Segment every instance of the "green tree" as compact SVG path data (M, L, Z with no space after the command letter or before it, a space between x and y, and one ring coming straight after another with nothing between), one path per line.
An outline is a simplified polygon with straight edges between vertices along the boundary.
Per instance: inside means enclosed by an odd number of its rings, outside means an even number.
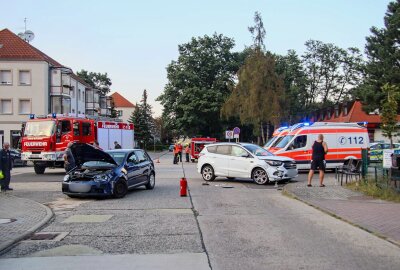
M222 107L222 115L227 118L231 116L239 116L240 120L242 124L252 124L254 134L260 136L262 143L265 143L264 126L270 123L277 127L282 117L282 110L284 99L284 81L275 73L275 61L272 55L258 50L253 53L246 61L244 65L239 69L238 83L234 88L230 96Z
M365 108L368 112L380 108L382 101L387 95L382 90L382 86L388 83L391 85L399 86L400 82L400 47L399 43L400 37L400 0L389 3L384 19L384 27L380 29L376 27L370 28L371 35L366 38L367 43L365 48L368 59L366 67L366 81L360 92L365 104L366 104Z
M285 100L286 100L284 109L285 111L284 115L284 119L288 124L292 124L297 122L307 113L309 108L306 106L308 97L307 94L307 78L303 68L301 59L294 50L289 50L286 56L275 55L276 63L276 67L275 67L277 74L281 76L284 82L285 94Z
M147 101L148 97L146 88L143 92L142 99L139 104L137 102L135 108L130 117L129 122L135 124L135 140L138 141L141 148L146 148L153 139L155 134L153 134L154 126L154 121L152 117L152 110L151 106Z
M234 40L215 33L213 36L207 36L194 38L188 43L179 45L179 59L170 63L167 68L167 74L168 82L165 87L163 92L157 99L164 106L163 113L163 117L165 120L165 126L169 129L174 130L177 134L191 136L195 135L214 136L220 137L222 130L222 125L220 117L220 108L223 103L230 92L229 88L234 82L235 76L239 66L239 54L231 51L234 46Z
M89 72L85 70L82 69L81 71L77 72L77 75L92 87L99 90L101 94L106 95L110 92L110 87L112 84L112 82L107 73L103 73Z
M382 91L386 96L384 100L382 100L382 111L381 115L382 123L382 131L384 136L389 138L390 142L391 148L393 148L393 136L397 135L397 113L399 94L399 88L393 85L386 84L382 87Z
M361 53L357 48L349 48L346 50L338 47L332 44L314 40L310 40L305 43L306 47L306 51L302 57L304 70L307 77L307 90L305 108L312 108L318 102L321 107L353 98L355 90L360 84L362 80L363 60Z
M271 123L277 127L282 117L282 109L284 94L284 81L275 73L275 61L273 55L263 52L265 32L260 14L256 12L254 19L255 25L248 28L253 36L254 43L252 47L253 49L251 53L247 58L244 64L239 70L238 81L231 94L224 104L222 110L222 115L227 118L235 115L239 117L242 124L252 124L254 134L258 135L265 144L264 125Z

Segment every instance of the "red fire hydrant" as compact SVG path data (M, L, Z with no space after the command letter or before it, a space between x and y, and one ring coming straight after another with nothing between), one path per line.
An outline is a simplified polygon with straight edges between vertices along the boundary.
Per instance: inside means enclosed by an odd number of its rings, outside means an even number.
M187 182L186 178L182 177L184 178L181 178L180 183L180 196L182 197L186 197L187 195Z

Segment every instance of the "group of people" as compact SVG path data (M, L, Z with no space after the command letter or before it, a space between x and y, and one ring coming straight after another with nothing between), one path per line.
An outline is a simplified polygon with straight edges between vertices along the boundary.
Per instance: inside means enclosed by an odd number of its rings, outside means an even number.
M181 143L177 143L174 145L173 154L173 164L178 164L179 160L181 162L183 162L182 157L183 147ZM186 157L186 162L189 162L190 160L190 149L189 144L186 144L184 149Z

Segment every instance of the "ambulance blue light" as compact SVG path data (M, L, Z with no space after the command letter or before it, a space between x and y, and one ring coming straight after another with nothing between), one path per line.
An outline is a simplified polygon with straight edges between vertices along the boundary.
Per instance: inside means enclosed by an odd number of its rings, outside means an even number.
M35 114L30 114L29 117L30 119L34 119L35 118Z
M56 113L52 113L52 118L56 118L57 116L57 114Z
M308 122L304 122L304 124L303 122L304 126L309 126L311 124Z

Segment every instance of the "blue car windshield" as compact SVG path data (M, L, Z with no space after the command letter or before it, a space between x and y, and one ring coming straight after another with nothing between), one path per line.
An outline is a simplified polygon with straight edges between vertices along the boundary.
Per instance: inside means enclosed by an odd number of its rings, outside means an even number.
M121 165L123 162L125 158L126 153L122 152L107 152L116 162L119 165Z

